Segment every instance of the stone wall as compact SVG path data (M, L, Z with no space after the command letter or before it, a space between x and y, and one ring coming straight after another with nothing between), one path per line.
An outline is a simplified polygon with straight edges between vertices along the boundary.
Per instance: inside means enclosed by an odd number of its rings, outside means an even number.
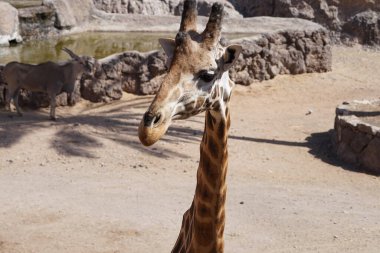
M223 44L238 44L243 45L243 51L237 63L230 72L231 79L237 84L244 85L249 85L254 82L271 79L280 74L296 74L331 71L332 59L331 44L327 30L322 27L304 24L303 28L286 29L278 28L279 23L285 24L285 20L281 22L269 17L259 17L253 23L259 24L264 23L271 24L277 28L262 34L251 37L229 41L225 39L221 40ZM154 51L149 53L127 52L110 56L99 61L99 68L94 71L95 75L82 78L81 93L83 98L96 102L118 99L121 94L122 90L131 93L141 95L154 94L158 89L166 70L165 63L165 54L161 51Z
M246 38L229 42L243 45L243 52L236 66L231 70L230 75L233 80L238 84L244 85L248 85L257 80L261 81L271 79L280 74L296 74L331 71L332 65L332 61L331 44L328 33L325 29L313 30L290 30L286 31L281 31L277 33L267 33L252 39Z
M255 30L258 34L251 37L229 41L223 39L222 44L238 44L243 45L243 51L237 63L230 72L231 79L241 85L249 85L254 82L271 79L280 74L298 74L316 72L325 72L331 70L332 59L331 46L327 30L316 24L305 20L295 19L283 19L267 17L257 17L238 22L241 28ZM77 96L94 102L107 101L119 99L124 91L139 95L154 94L159 87L161 79L166 70L165 65L165 54L161 51L155 51L147 53L126 52L99 59L92 76L84 75L78 82ZM229 26L236 26L232 21L225 25L225 29L229 29ZM65 101L61 99L59 103L63 105Z
M349 103L345 103L337 108L335 122L334 146L337 155L340 159L368 172L380 175L380 100L373 101L356 101Z

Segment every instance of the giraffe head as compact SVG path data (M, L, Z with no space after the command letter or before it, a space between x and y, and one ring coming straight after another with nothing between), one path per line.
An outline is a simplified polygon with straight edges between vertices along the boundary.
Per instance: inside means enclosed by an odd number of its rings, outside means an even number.
M219 42L221 34L221 26L223 15L223 5L219 3L215 3L212 7L211 13L205 29L202 33L197 33L196 23L197 13L195 0L185 0L180 29L175 39L160 39L160 43L168 57L167 62L168 72L164 78L159 90L149 108L144 115L139 127L139 137L141 142L145 145L150 146L160 139L165 133L173 120L185 119L207 110L212 110L220 107L229 100L232 91L233 85L229 78L228 71L238 58L242 49L239 45L231 45L227 47L222 47Z

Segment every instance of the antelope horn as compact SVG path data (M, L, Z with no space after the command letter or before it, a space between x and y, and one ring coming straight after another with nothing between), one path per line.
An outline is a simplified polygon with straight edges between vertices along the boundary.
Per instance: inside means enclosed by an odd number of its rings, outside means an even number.
M208 46L215 46L218 42L220 38L222 27L222 23L224 11L224 5L221 3L214 3L212 7L212 8L208 22L205 29L203 33L202 33L204 41Z
M192 31L196 31L197 29L197 4L196 0L185 0L184 4L184 8L183 10L181 23L180 27L180 31L185 32Z
M77 60L81 58L69 49L65 47L65 48L62 49L63 51L70 55L71 58Z

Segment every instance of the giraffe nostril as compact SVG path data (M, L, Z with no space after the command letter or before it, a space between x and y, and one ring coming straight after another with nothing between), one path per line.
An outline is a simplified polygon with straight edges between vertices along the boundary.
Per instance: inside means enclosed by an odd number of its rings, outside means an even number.
M161 119L161 114L159 113L156 115L153 114L149 112L146 112L144 116L144 125L147 127L151 127L159 123Z
M161 118L161 114L157 114L154 118L153 124L155 125L156 124L160 122Z

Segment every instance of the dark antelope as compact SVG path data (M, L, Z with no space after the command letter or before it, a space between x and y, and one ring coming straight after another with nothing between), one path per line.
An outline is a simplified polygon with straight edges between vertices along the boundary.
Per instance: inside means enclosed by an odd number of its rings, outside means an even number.
M74 90L77 77L84 72L91 72L91 67L85 57L80 57L67 48L62 49L70 55L72 59L63 63L56 63L50 61L36 65L27 64L16 62L10 62L4 67L3 74L3 78L7 86L6 106L10 111L10 103L12 98L18 114L20 116L23 116L18 103L19 94L21 89L25 89L29 91L38 92L43 92L47 93L50 99L50 118L54 120L56 119L55 113L56 101L55 99L57 95L63 92L67 92L70 102L72 102L72 97Z

